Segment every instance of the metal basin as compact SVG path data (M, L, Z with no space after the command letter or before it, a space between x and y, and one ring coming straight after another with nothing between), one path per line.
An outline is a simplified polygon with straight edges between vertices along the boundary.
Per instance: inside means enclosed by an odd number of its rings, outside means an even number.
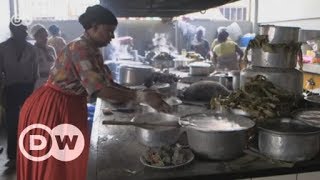
M241 89L249 80L250 82L250 78L254 77L258 75L262 75L264 76L276 86L286 90L292 93L297 95L301 95L303 90L303 74L301 71L294 69L269 68L266 68L253 66L245 69L241 71L240 78L240 85Z
M253 66L266 67L285 68L295 68L297 63L297 54L295 53L290 52L286 49L281 47L277 48L274 48L274 52L266 52L262 49L252 49L252 64Z
M141 65L136 65L130 64L132 65L120 65L119 70L119 75L118 80L119 84L131 86L139 85L143 84L146 78L150 76L154 70L151 66Z
M220 114L198 114L187 117L187 122L194 125L186 125L187 135L190 148L198 155L204 158L218 160L228 160L236 158L242 155L247 143L248 139L247 130L254 127L255 123L249 119L241 116L230 115ZM236 123L242 127L238 129L212 130L206 128L211 125L206 124L208 119L206 118L210 118L211 122L217 121L221 121L221 117L223 119L227 118L229 122ZM205 127L204 129L201 127Z
M273 159L285 161L295 162L300 161L309 160L315 157L319 152L319 141L320 129L312 127L295 120L289 119L279 119L272 122L267 123L259 127L259 151L266 156Z
M181 131L179 127L164 127L146 126L142 126L140 127L136 127L136 135L139 142L146 146L151 147L160 147L166 145L171 145L176 143L180 137ZM134 119L134 121L140 122L144 122L171 121L179 121L179 117L178 116L162 113L152 112L148 112L150 113L145 113L137 115Z
M189 74L192 76L207 76L211 73L212 69L210 64L209 63L199 62L196 62L189 64Z

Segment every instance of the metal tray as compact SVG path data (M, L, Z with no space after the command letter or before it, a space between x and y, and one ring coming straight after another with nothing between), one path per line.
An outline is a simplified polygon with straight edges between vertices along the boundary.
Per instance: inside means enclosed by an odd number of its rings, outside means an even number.
M307 101L315 103L320 104L320 96L316 95L311 95L313 96L306 96L304 99Z
M320 109L302 109L293 113L293 117L298 120L302 121L306 124L310 125L311 126L320 128Z

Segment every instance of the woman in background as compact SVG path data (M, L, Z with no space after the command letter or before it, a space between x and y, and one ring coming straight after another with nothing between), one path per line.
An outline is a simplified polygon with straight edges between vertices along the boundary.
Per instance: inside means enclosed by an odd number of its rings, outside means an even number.
M48 33L45 27L39 24L35 24L31 29L31 34L32 36L35 40L36 41L34 45L36 46L37 53L37 57L36 58L38 62L39 73L39 77L36 82L35 87L36 90L38 88L46 82L49 76L49 72L51 67L53 63L56 58L56 53L53 47L48 45L47 46L48 37Z
M213 62L216 68L216 70L238 70L239 68L239 62L241 62L237 59L241 59L243 56L243 52L239 47L234 41L228 39L229 35L227 31L226 30L222 30L218 35L218 44L214 46L213 51Z
M191 50L195 51L195 52L200 54L203 58L207 58L210 57L210 47L208 42L205 38L204 40L205 30L204 28L200 26L200 27L197 28L195 37L193 41L191 43Z
M62 51L62 49L66 46L66 42L64 38L62 37L61 36L61 32L60 28L56 25L51 25L48 29L51 35L51 37L48 41L48 45L53 46L55 50L57 55L59 55Z

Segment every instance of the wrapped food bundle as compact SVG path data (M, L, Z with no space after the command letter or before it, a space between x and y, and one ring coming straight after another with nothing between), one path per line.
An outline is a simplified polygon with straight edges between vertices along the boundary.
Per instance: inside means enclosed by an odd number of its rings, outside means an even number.
M257 120L261 120L287 115L294 109L298 107L298 103L299 97L296 96L283 89L276 87L262 75L258 75L253 78L249 82L245 84L244 88L238 90L225 97L221 96L217 98L213 97L211 100L211 108L214 109L219 105L227 109L241 109L249 114L253 119Z

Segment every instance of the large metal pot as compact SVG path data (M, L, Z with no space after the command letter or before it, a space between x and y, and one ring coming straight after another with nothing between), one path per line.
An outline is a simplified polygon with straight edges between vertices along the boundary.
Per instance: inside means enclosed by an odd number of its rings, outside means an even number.
M259 34L262 35L268 35L269 43L274 44L287 43L291 43L299 41L298 40L300 27L287 27L283 26L267 25L261 25L259 28Z
M217 77L220 84L224 86L229 90L232 90L233 89L232 85L233 87L233 78L230 74L229 76L229 73L224 73L220 74L216 74L212 76L214 77Z
M120 65L119 69L119 73L118 80L119 84L130 86L134 86L143 84L146 78L151 76L154 70L151 66L130 64L128 65Z
M181 57L182 58L177 58L173 60L174 62L174 68L178 69L179 68L189 67L188 66L188 65L190 61L189 59Z
M297 54L292 52L289 52L287 48L281 47L276 47L272 50L274 50L274 52L266 52L262 49L258 49L256 48L252 49L252 64L253 66L266 67L285 68L295 68L297 63Z
M142 126L140 127L136 127L136 135L139 142L146 146L151 147L158 147L166 145L171 145L176 143L180 137L181 131L179 127L164 127L146 126ZM150 113L145 113L137 115L134 119L134 121L141 122L149 122L168 121L179 121L179 117L178 116L162 113L152 112L148 112Z
M190 63L189 66L189 74L192 76L208 76L211 72L211 65L209 63L201 62L193 62L195 63Z
M218 114L199 114L195 115L191 115L183 118L187 123L186 128L189 145L192 150L197 154L202 157L210 159L221 160L227 160L236 158L242 155L247 143L248 138L247 133L248 129L252 128L255 124L254 122L247 118L241 116ZM230 129L224 128L219 130L210 123L225 122L226 118L230 122L235 123L241 126L241 128L236 128ZM181 121L183 125L184 121Z
M232 78L232 90L236 91L237 90L240 88L240 70L233 70L228 73L229 75L229 76L233 77Z
M108 60L110 61L105 61L104 65L108 67L112 74L113 79L117 82L118 82L119 78L119 74L120 66L123 65L131 65L140 66L144 64L141 62L129 60Z
M309 160L315 157L319 152L319 147L320 129L309 126L302 123L298 121L290 119L277 119L260 126L259 129L259 151L266 156L273 159L285 161L295 162L300 161Z
M297 95L301 95L303 90L303 74L301 71L294 69L269 68L266 68L253 66L245 69L241 71L240 78L240 87L244 87L245 83L247 83L248 82L250 78L254 77L257 75L262 75L264 76L276 86L284 89L292 93Z

